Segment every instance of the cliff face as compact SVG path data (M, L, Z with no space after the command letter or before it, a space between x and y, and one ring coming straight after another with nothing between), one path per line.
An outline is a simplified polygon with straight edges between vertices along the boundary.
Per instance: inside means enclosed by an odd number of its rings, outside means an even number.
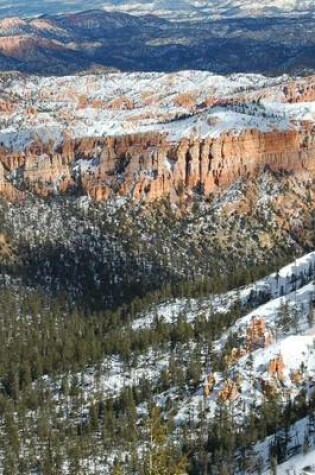
M6 195L11 194L15 199L21 195L6 179L4 170L11 172L22 170L23 183L38 193L46 196L54 190L66 191L80 182L83 191L96 200L106 199L115 195L125 196L130 195L136 198L151 201L168 195L175 201L184 191L191 192L197 188L207 195L230 185L238 178L243 176L254 178L258 172L267 167L276 170L296 171L307 170L311 173L315 172L315 137L311 127L304 126L298 130L276 131L263 133L257 130L251 129L237 135L226 133L217 138L195 139L183 139L173 144L160 134L139 134L116 137L99 138L65 139L62 145L56 148L52 145L44 145L38 141L24 151L11 153L3 148L0 151L0 159L3 167L1 192Z
M266 167L275 170L284 169L289 172L305 170L313 174L315 116L312 102L315 98L315 83L313 77L283 82L282 78L267 78L256 76L221 77L194 71L168 75L158 74L145 74L44 78L1 77L3 89L0 95L0 162L3 166L0 185L1 193L11 199L21 199L27 189L44 196L54 193L78 190L97 200L104 200L117 196L129 196L149 202L168 195L173 202L196 190L207 195L219 191L241 177L255 178L257 173Z

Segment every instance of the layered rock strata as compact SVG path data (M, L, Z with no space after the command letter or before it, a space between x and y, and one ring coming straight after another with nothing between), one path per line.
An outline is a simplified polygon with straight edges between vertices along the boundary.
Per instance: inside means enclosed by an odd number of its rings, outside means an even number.
M64 192L79 184L83 192L89 194L93 199L101 200L116 196L132 196L138 200L152 201L167 196L174 200L180 198L184 192L202 191L206 196L228 186L240 177L255 177L259 172L267 167L274 170L298 171L307 169L312 175L315 171L315 136L313 127L302 125L298 128L282 131L262 132L255 129L250 129L238 134L226 132L217 138L193 139L182 139L177 142L172 142L163 134L153 133L101 138L64 139L62 145L56 147L54 143L44 144L37 140L21 152L11 152L3 146L0 150L0 160L3 169L1 175L1 193L11 199L18 199L23 195L10 177L19 171L23 185L20 189L27 188L45 196L56 190Z

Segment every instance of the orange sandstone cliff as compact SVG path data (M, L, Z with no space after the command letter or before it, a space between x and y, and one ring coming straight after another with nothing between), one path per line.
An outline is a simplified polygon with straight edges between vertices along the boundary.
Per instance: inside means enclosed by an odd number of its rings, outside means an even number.
M257 173L266 168L296 172L306 170L312 175L315 171L315 137L314 130L310 125L302 124L297 128L281 131L262 132L252 128L238 134L227 132L216 138L201 138L182 139L177 142L171 142L165 134L153 133L97 138L64 139L62 145L57 146L53 143L43 144L38 138L23 151L12 152L4 147L0 147L0 160L4 171L1 177L0 191L10 199L8 192L17 199L21 193L11 191L15 183L9 184L6 174L21 169L26 186L39 193L49 194L54 188L64 192L75 185L79 175L73 172L77 164L94 159L96 165L87 168L83 167L80 176L80 185L83 191L96 200L101 200L116 196L132 196L137 199L151 201L167 196L175 201L184 191L191 192L197 188L207 195L230 185L239 177L255 177Z

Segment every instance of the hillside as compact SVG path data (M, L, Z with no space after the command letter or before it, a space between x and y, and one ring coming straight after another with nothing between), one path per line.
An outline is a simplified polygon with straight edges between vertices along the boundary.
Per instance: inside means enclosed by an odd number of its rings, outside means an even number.
M50 13L37 17L25 17L25 5L23 4L23 15L12 17L14 9L10 4L10 16L0 20L0 71L12 70L48 76L117 69L123 71L149 71L172 72L187 69L199 69L225 74L244 72L278 75L287 72L294 74L306 74L314 71L314 19L312 1L306 4L299 2L290 3L290 13L285 3L283 9L276 9L273 2L267 2L266 9L262 8L265 2L234 3L229 2L193 3L183 1L178 4L173 2L141 3L129 2L107 10L95 10L58 14ZM166 9L170 4L174 6L170 11ZM0 13L5 14L2 7Z
M302 455L294 457L293 459L288 462L284 463L280 468L279 466L279 473L280 475L292 472L292 473L303 470L307 474L312 474L312 470L314 472L315 451L311 451L311 452L305 455Z
M279 464L279 474L292 467L301 468L312 462L315 428L314 414L315 356L314 296L315 254L310 253L260 280L226 293L212 294L205 297L167 299L142 310L132 305L117 312L85 316L73 307L65 313L65 303L15 286L20 292L1 291L1 318L0 343L13 332L15 336L0 354L2 367L7 368L3 375L1 405L6 415L0 434L6 451L2 455L2 465L12 470L24 470L28 473L43 473L45 465L56 467L64 473L110 474L115 473L145 473L150 460L158 474L165 468L172 473L199 473L207 467L218 474L224 465L230 474L268 473L275 462ZM27 318L21 321L19 315L27 309ZM15 366L23 354L23 364Z
M315 284L315 205L314 76L265 76L258 74L234 74L222 76L204 71L189 70L171 73L127 73L113 72L67 76L35 76L9 71L0 77L0 473L30 475L201 475L244 475L289 469L294 462L298 470L311 462L315 431ZM13 21L3 25L14 30L28 28L30 23ZM37 19L37 27L45 30L50 43L46 20ZM9 47L18 58L22 41ZM72 17L74 30L79 17ZM122 21L115 13L111 20Z
M0 133L1 184L4 248L8 274L22 278L23 282L54 293L65 287L73 299L95 309L114 305L159 289L166 283L173 287L206 281L205 288L213 288L212 280L222 272L234 277L240 265L249 269L235 278L238 283L252 268L283 262L291 257L313 249L314 183L314 138L313 79L268 78L257 75L237 75L222 77L204 72L187 71L174 74L113 74L59 78L26 77L13 74L2 75L2 129Z

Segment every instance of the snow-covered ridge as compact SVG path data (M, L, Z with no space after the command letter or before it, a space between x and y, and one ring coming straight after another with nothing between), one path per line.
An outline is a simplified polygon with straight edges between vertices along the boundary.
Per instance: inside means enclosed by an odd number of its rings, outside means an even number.
M265 0L261 1L239 0L196 0L179 0L173 1L157 0L142 2L136 0L115 2L117 1L106 0L103 5L106 10L113 11L127 12L135 15L140 14L154 14L170 20L189 18L193 19L220 18L230 18L270 16L289 16L306 15L314 12L314 2L310 0Z
M33 76L2 81L2 90L0 99L11 106L3 111L0 126L0 143L17 151L24 147L37 137L46 142L51 139L58 142L64 133L73 137L104 136L124 135L134 133L157 132L163 133L172 140L178 140L184 137L217 137L227 131L238 133L249 128L265 131L276 130L285 130L296 125L297 121L315 121L315 107L313 102L294 104L285 102L283 87L289 80L288 76L269 78L259 75L249 75L241 74L224 77L201 71L184 71L170 74L148 73L116 74L41 78Z
M272 299L239 319L215 345L218 354L224 353L228 336L233 334L238 340L235 349L235 355L228 367L227 376L220 373L213 373L210 381L211 367L205 370L205 386L198 389L194 394L183 401L175 419L179 425L193 415L196 421L203 417L210 421L215 415L218 402L222 400L229 383L233 389L225 402L241 426L253 405L258 409L265 400L269 391L273 391L284 405L289 400L293 401L304 390L307 398L313 397L315 388L315 325L313 304L315 295L315 286L313 281L304 285L314 274L314 252L256 283L256 289L268 289ZM300 453L279 467L279 474L301 474L314 472L304 472L305 468L313 466L315 462L315 454L312 450L306 456L301 449L307 436L310 447L314 447L315 439L313 435L308 435L309 421L305 419L298 422L292 429L292 454ZM263 325L265 342L250 350L245 350L244 343L255 323ZM272 436L254 447L256 455L260 459L263 467L270 466L269 448ZM245 302L254 289L250 286L238 291L238 298ZM207 381L215 386L205 394L204 388L209 387ZM230 297L234 303L234 295L230 292ZM278 298L279 290L282 296ZM267 469L266 474L271 472Z
M300 392L302 383L293 382L294 375L300 374L302 367L304 372L302 378L309 385L305 388L312 395L315 388L315 320L311 316L311 306L315 296L315 285L313 281L315 274L315 253L312 252L294 261L280 270L243 288L224 294L202 299L179 299L162 304L133 322L133 330L155 327L156 321L174 324L184 315L187 322L193 323L196 318L202 314L210 320L213 313L227 313L236 303L240 303L244 309L262 295L268 300L262 305L255 306L254 310L244 314L215 344L215 351L219 354L224 353L228 337L230 334L238 335L240 349L248 334L248 330L255 321L263 321L266 331L270 336L270 342L264 346L259 347L237 358L228 372L235 379L239 378L239 392L236 398L229 403L233 405L234 416L241 422L252 404L260 405L264 399L261 384L278 386L279 382L277 378L281 378L281 385L288 398L288 392L293 400ZM176 423L180 425L193 414L197 421L200 417L200 406L206 410L206 417L210 420L214 415L220 395L225 388L226 380L220 373L215 373L216 384L212 392L205 401L203 385L194 394L183 400L175 418ZM284 365L281 376L275 376L270 372L271 362L281 358ZM291 320L285 323L282 319L285 312L291 315ZM204 376L206 381L211 369L206 364ZM158 400L162 404L164 395Z
M247 323L256 315L267 317L271 315L272 317L276 308L283 303L283 299L289 300L296 299L301 301L305 300L309 302L309 293L313 291L313 284L304 288L303 283L309 280L315 267L315 252L311 252L282 268L277 272L263 278L243 288L226 293L202 299L180 299L162 304L145 315L138 318L133 322L133 329L148 328L153 324L156 317L161 318L166 322L171 323L175 322L180 314L185 313L186 317L189 322L193 321L200 312L206 312L210 318L212 312L224 313L227 312L239 301L246 307L253 294L265 293L270 299L266 304L253 311L238 322L237 327Z
M310 253L267 277L236 291L200 302L194 301L190 302L178 300L174 303L166 304L154 310L154 318L163 318L170 323L175 322L180 315L186 315L188 321L192 322L200 314L208 311L208 317L210 322L212 312L227 312L237 300L245 305L254 300L263 291L271 299L242 317L215 343L215 351L220 355L224 354L228 337L233 334L237 340L235 350L243 350L228 366L225 375L219 372L212 373L211 364L205 362L204 369L205 386L201 385L196 392L182 400L175 416L175 421L179 426L192 418L197 422L205 418L210 422L215 416L219 401L224 401L223 396L228 384L233 383L233 391L225 403L232 413L235 420L241 425L253 406L259 411L260 406L266 399L269 390L274 392L285 405L289 399L293 401L304 390L307 398L313 397L315 389L315 330L314 307L315 289L314 279L315 263L315 253ZM292 454L301 453L280 466L278 473L295 475L302 473L306 466L312 466L315 462L313 447L315 443L314 435L308 435L309 420L304 418L292 427ZM245 349L244 342L249 336L255 322L259 324L263 323L265 343L254 345L251 350ZM270 466L269 449L273 436L254 447L257 458L261 458L262 467ZM143 328L153 324L152 315L134 322L134 329ZM302 447L307 436L311 452L303 455ZM155 399L163 406L165 394ZM209 389L209 381L215 386Z
M239 0L149 0L142 1L136 0L96 0L92 3L94 8L103 8L109 11L114 11L130 13L134 15L154 14L161 17L171 20L175 20L187 18L195 19L214 18L227 18L231 17L258 16L304 15L314 11L314 5L312 0L265 0L261 1ZM1 15L5 16L20 15L37 15L48 12L53 13L77 11L87 9L86 2L79 0L72 2L62 0L58 0L53 2L43 2L40 4L34 1L27 2L27 5L18 5L8 6L1 1Z

